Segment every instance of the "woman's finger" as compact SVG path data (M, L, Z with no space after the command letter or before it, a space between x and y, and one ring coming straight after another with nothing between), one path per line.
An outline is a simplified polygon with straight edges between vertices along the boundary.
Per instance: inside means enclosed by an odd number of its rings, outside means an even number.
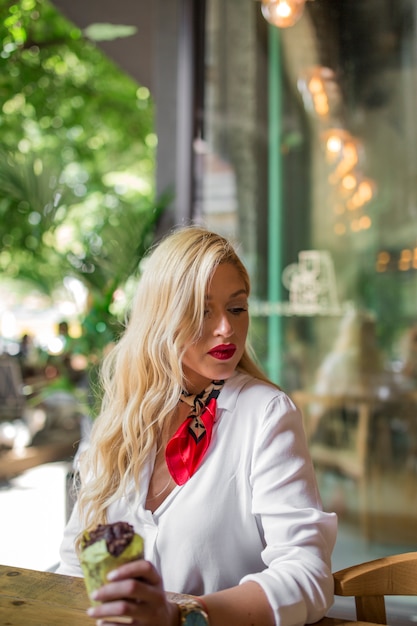
M87 613L89 616L98 619L128 617L127 623L131 622L136 617L138 617L137 607L134 602L125 600L116 600L118 601L108 602L88 608Z
M109 583L94 591L91 595L91 599L97 602L110 602L124 598L134 601L138 603L149 596L148 585L140 580L131 578Z
M95 618L108 626L119 623L132 624L132 626L167 626L173 623L173 615L177 613L177 608L172 604L166 601L161 601L154 603L137 602L123 599L111 602L108 602L89 608L87 612L89 616Z
M127 563L111 571L108 575L108 580L113 581L129 578L134 578L146 580L149 584L157 584L161 582L161 578L160 576L154 567L150 562L142 559Z
M140 623L132 618L126 617L119 617L116 622L114 619L100 619L96 621L96 626L119 626L122 624L133 626L140 626Z

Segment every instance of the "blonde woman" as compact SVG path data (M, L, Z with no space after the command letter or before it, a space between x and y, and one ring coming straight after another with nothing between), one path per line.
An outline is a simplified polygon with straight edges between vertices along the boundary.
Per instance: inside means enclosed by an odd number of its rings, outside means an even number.
M229 241L200 227L192 226L174 231L153 250L146 263L125 333L105 361L102 374L104 397L101 412L94 424L90 445L80 460L81 488L62 545L59 573L82 576L76 552L80 533L101 523L128 521L145 540L145 558L112 571L109 582L93 596L102 603L88 610L101 624L115 624L114 616L130 618L132 625L173 626L263 626L304 624L320 619L332 603L333 589L330 562L336 531L336 515L323 512L298 410L288 397L265 377L252 358L247 347L249 280L246 270ZM190 594L195 601L184 603L177 594Z

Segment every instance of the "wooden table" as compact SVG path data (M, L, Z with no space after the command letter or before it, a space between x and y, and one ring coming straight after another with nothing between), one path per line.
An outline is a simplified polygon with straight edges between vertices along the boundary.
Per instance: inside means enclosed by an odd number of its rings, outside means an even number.
M5 626L94 626L95 621L86 615L89 602L83 579L79 578L15 567L0 565L0 625ZM362 622L355 622L332 618L323 618L315 626L373 626Z
M0 624L6 626L94 626L95 622L85 614L89 603L83 579L56 574L0 565Z

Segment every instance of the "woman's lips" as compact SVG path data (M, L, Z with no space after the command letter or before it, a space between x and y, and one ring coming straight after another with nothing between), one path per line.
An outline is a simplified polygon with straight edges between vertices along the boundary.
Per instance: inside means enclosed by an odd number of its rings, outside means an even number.
M227 360L233 357L234 353L235 353L237 348L234 344L229 344L225 345L219 345L210 350L209 353L213 358L220 360Z

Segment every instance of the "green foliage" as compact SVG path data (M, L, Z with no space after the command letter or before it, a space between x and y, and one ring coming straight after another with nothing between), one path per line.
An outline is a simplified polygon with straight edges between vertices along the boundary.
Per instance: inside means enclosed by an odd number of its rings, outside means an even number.
M93 326L96 330L101 318L107 329L112 322L111 305L114 293L135 272L146 248L151 243L154 225L163 208L164 200L155 201L154 177L156 138L153 131L154 109L149 91L124 74L114 65L46 0L22 0L18 2L3 2L0 7L2 30L0 45L0 270L4 277L25 279L49 294L69 275L77 276L89 288L91 308L88 317L98 318ZM92 342L97 341L92 330Z

